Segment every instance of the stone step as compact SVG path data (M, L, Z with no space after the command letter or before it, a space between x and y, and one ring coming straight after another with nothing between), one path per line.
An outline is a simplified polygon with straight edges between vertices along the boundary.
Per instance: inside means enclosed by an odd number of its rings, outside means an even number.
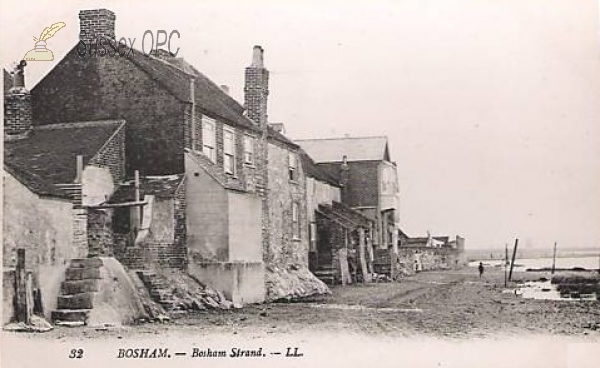
M98 268L102 266L103 264L102 260L99 258L81 258L79 259L71 259L70 264L70 268Z
M90 311L89 309L63 309L59 310L55 310L51 312L51 319L53 323L60 321L69 322L81 322L86 323L89 317Z
M61 295L70 295L88 292L94 292L99 290L99 283L98 279L85 279L83 280L79 280L65 281L61 283L61 289L60 291Z
M58 300L57 309L93 309L93 299L94 293L89 292L70 295L59 295Z
M69 281L79 280L96 279L100 279L100 270L97 268L67 268L66 273L66 280Z

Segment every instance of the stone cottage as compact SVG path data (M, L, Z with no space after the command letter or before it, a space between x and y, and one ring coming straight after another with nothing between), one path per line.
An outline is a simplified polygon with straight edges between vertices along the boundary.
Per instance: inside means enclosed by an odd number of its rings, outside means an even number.
M387 137L347 137L344 138L298 140L297 143L313 158L317 165L339 181L341 185L341 202L346 206L359 212L366 217L374 221L372 232L370 233L375 255L374 266L375 273L393 274L397 253L399 212L399 192L396 165L390 158L388 142Z
M61 282L71 259L86 257L96 238L96 234L93 221L89 221L87 207L101 203L111 196L124 175L124 144L125 124L124 120L73 121L66 124L58 121L42 126L35 125L36 121L32 115L31 96L24 83L24 63L21 63L12 76L5 71L4 112L3 229L4 309L4 322L13 315L13 309L10 284L15 280L13 272L16 261L16 248L25 248L25 267L32 273L40 303L38 312L48 317L56 306Z
M246 70L245 105L239 104L225 91L180 57L158 50L147 56L136 50L124 57L99 57L89 48L83 57L77 45L32 89L34 115L41 117L33 123L40 127L57 121L74 122L84 119L122 119L127 121L125 140L125 174L129 188L137 170L139 174L139 197L131 198L131 188L119 190L116 196L97 208L113 208L118 224L114 230L114 249L104 249L132 267L139 267L140 255L146 254L143 267L171 267L185 270L203 282L221 291L231 300L240 304L292 296L280 281L287 279L286 285L296 284L306 294L321 286L308 270L308 224L306 218L306 196L302 166L298 157L299 147L269 125L267 119L268 71L264 68L262 47L254 47L252 63ZM80 11L80 40L89 45L99 39L115 39L115 17L112 11L101 9ZM173 227L144 232L165 217L173 220ZM316 284L303 288L304 280L313 280ZM145 235L162 232L159 238Z

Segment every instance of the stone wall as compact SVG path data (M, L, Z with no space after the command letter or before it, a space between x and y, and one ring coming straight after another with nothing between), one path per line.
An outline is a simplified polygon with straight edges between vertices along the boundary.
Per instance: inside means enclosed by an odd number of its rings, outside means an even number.
M406 275L413 274L418 271L441 270L459 268L463 266L460 261L460 253L458 249L444 248L414 247L407 248L401 247L398 250L398 260L400 273Z
M108 209L88 209L87 218L87 233L89 252L89 256L107 256L112 257L114 252L113 248L114 240L112 224L112 210Z
M55 309L58 294L65 270L70 259L87 257L87 239L82 237L81 242L76 242L74 238L76 234L75 223L77 219L74 215L76 211L84 211L82 225L86 223L85 211L81 209L75 209L70 201L38 196L30 191L11 175L4 171L3 200L4 211L3 228L3 268L13 268L16 264L16 248L22 248L26 249L26 268L32 271L41 291L43 307L47 318L51 309ZM85 227L81 231L85 236Z
M284 145L270 142L268 146L268 173L269 241L268 247L264 251L264 262L285 268L286 265L297 264L308 267L308 255L309 247L306 190L306 180L297 152ZM297 203L299 211L300 230L298 239L293 237L292 209L292 203ZM297 170L298 174L296 180L290 180L288 169L289 153L296 154L298 166Z

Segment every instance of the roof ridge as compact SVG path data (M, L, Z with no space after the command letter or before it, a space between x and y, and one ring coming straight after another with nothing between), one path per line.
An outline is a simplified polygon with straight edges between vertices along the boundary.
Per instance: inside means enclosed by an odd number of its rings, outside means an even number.
M120 125L125 123L125 120L121 119L117 119L113 120L100 120L94 121L76 122L54 123L56 124L43 125L35 126L34 130L49 130L58 129L75 128L79 128L109 125Z
M377 136L369 136L349 137L345 137L325 138L319 138L303 139L299 139L293 140L297 142L314 141L337 140L358 139L375 139L379 138L383 139L387 139L389 138L385 135L381 135Z

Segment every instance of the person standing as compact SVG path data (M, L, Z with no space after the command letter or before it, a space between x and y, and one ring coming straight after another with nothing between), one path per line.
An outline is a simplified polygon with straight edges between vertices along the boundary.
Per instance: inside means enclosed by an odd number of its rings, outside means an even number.
M484 272L484 267L482 263L483 262L480 262L478 267L479 273L479 277L481 278Z

